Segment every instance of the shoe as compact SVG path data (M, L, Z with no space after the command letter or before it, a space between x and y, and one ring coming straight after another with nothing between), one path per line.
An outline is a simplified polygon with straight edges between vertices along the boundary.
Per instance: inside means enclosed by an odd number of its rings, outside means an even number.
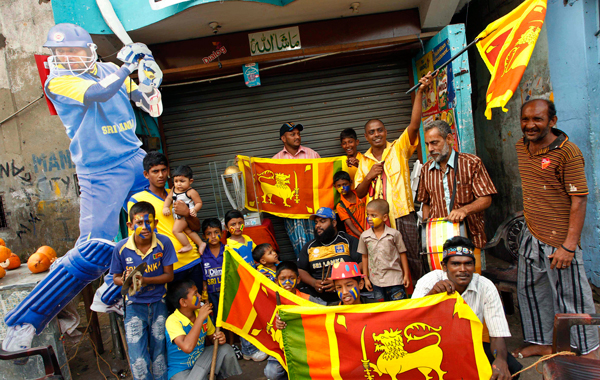
M232 347L236 356L237 361L238 360L241 360L243 357L243 355L240 349L237 345L232 345Z
M247 355L243 355L243 359L246 360L252 360L256 362L260 362L266 360L268 357L269 356L265 353L261 351L258 351L253 354L249 356Z
M6 337L2 343L2 349L6 351L12 351L27 350L31 348L32 342L35 335L35 329L32 324L25 323L21 325L8 326L6 333Z

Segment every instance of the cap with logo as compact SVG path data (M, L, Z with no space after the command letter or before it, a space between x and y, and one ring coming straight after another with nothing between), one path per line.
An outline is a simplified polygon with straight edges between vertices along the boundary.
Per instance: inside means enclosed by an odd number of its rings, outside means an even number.
M286 122L281 126L280 131L280 137L282 137L286 132L290 132L294 130L295 129L299 129L297 130L302 131L304 129L303 125L298 123Z
M366 277L362 273L357 263L353 262L340 262L333 264L330 280L338 280L347 278L362 277Z
M335 219L336 217L332 209L327 207L322 207L318 209L316 213L310 216L310 220L313 220L318 217L321 218L331 219Z

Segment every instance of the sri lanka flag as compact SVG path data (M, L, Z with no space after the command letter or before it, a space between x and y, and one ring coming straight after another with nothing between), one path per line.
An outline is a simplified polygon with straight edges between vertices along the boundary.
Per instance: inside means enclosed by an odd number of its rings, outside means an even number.
M439 380L462 379L489 379L493 373L482 346L482 324L464 300L456 293L450 296L444 293L423 298L374 304L326 307L284 306L278 307L280 318L288 324L282 332L284 347L290 379L332 380L337 379L426 379Z
M486 107L485 114L488 120L492 117L492 108L501 107L503 111L507 112L505 106L512 96L519 84L529 61L544 22L547 4L547 0L527 0L505 16L491 23L476 38L484 38L476 44L483 60L491 73L491 78L486 95Z
M248 340L262 351L274 357L286 368L281 331L274 328L277 303L276 293L280 294L280 301L282 305L300 305L316 307L322 307L306 300L278 286L243 260L237 253L231 250L225 250L223 260L220 299L216 325L231 331Z
M244 181L246 190L245 207L253 212L258 210L282 217L300 219L305 219L316 212L320 207L328 207L333 209L339 200L339 195L333 186L333 175L340 170L348 171L346 156L316 159L273 159L238 156L238 165L244 176Z

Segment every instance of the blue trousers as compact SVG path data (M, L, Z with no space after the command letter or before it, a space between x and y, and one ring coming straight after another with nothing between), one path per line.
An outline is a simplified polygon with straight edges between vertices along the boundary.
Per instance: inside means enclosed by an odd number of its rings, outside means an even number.
M127 345L133 380L168 380L165 325L168 314L164 298L159 301L148 304L142 304L127 302L125 309L125 314L124 321Z
M273 356L269 356L267 360L267 364L264 370L264 375L269 380L288 380L288 375L284 368Z

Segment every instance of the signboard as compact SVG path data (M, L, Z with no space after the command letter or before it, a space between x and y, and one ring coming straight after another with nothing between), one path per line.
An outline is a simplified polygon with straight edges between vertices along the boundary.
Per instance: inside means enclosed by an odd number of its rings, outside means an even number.
M259 73L259 68L257 63L244 64L243 68L244 80L247 87L253 87L261 85Z
M458 132L454 110L455 106L455 95L453 81L454 80L451 64L440 71L429 90L423 96L423 104L422 121L423 125L435 120L442 120L447 122L452 128L455 143L453 147L458 152L459 146ZM430 71L434 71L451 58L450 45L449 40L445 39L422 57L415 61L419 78L425 75Z
M190 0L149 0L150 7L154 10L158 10L174 5L181 3L188 2L192 1Z
M42 88L44 88L47 77L51 74L48 66L47 60L49 56L47 55L34 55L40 78L42 84ZM56 109L52 103L46 95L44 90L44 96L46 100L49 109L50 115L57 115Z
M296 25L296 27L285 28L249 34L248 34L251 56L301 49L301 45L299 29Z

